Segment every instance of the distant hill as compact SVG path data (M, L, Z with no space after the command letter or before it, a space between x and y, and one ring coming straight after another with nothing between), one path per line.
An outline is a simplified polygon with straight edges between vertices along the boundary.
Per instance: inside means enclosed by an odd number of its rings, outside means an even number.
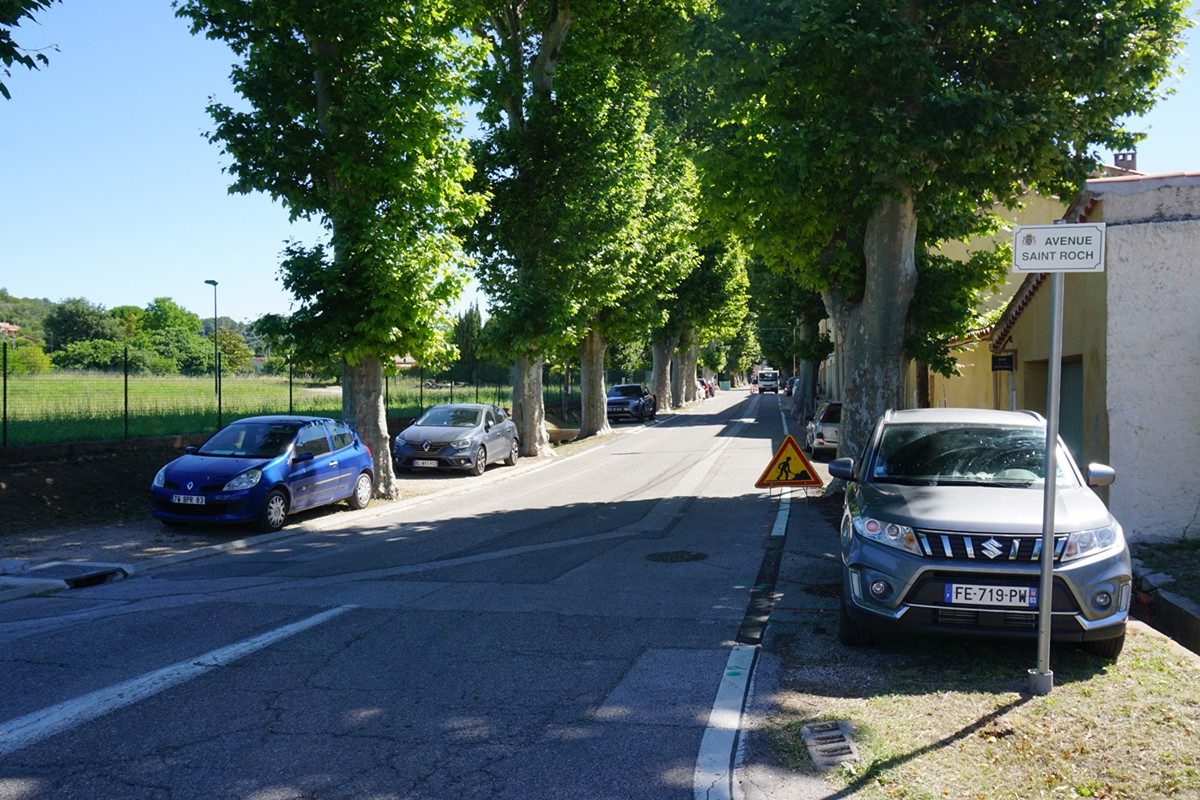
M20 298L12 296L5 288L0 288L0 322L12 323L21 327L21 335L41 340L44 339L44 320L57 304L45 298Z

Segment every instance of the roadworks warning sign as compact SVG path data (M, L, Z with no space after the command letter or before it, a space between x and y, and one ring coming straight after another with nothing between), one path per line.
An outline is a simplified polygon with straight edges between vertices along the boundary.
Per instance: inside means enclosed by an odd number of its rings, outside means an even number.
M822 487L823 483L793 437L789 433L774 455L770 463L755 484L757 488L795 487Z

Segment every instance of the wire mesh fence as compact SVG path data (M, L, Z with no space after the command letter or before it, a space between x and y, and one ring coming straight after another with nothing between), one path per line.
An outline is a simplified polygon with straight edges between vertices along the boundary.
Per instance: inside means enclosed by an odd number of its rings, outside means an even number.
M3 342L0 442L4 447L209 433L236 419L262 414L306 414L342 418L342 388L336 381L301 374L255 375L191 376L142 374L125 367L112 371L85 371L57 369L39 373L16 370L8 342ZM492 363L458 364L448 370L429 374L418 367L385 377L384 399L389 419L412 419L434 404L454 402L481 402L511 408L512 396L509 367ZM546 413L569 425L578 415L580 400L577 371L568 365L546 368L543 379ZM608 382L620 382L629 376L612 373Z

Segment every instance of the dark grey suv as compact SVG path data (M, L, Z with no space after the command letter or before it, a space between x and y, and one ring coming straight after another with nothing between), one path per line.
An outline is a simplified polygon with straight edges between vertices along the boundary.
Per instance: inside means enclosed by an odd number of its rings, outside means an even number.
M868 644L876 630L903 629L925 632L1032 638L1036 636L1044 486L1045 420L1033 413L966 409L920 409L888 412L878 423L860 462L846 457L830 462L830 473L848 481L840 534L843 582L840 639L850 645ZM1096 654L1115 659L1122 648L1131 595L1130 556L1121 527L1088 485L1111 484L1114 471L1102 465L1090 464L1086 480L1059 441L1052 605L1052 635L1055 640L1080 642Z

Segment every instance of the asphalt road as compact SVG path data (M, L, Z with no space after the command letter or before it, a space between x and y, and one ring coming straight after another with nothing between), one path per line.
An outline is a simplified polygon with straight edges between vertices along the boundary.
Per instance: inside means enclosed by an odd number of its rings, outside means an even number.
M697 755L775 518L775 508L753 484L782 438L784 397L726 392L686 414L631 430L605 444L544 468L339 530L311 533L109 584L0 606L0 798L461 798L655 798L692 798Z

